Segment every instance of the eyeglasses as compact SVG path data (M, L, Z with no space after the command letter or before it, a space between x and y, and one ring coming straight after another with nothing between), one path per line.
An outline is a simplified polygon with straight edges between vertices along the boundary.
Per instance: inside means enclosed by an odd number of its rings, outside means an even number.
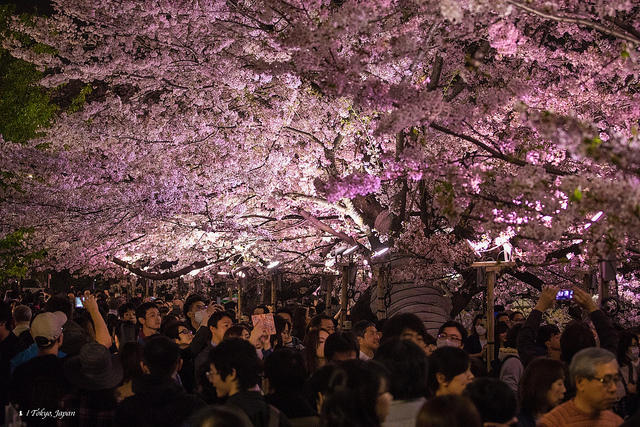
M595 380L606 386L617 383L620 379L619 375L606 375L606 376L602 378L592 377L588 377L589 380Z
M441 333L443 334L438 335L438 338L447 339L453 342L460 343L462 342L462 339L456 336L449 335L445 333Z
M179 334L183 334L192 335L193 333L193 332L187 329L180 331Z

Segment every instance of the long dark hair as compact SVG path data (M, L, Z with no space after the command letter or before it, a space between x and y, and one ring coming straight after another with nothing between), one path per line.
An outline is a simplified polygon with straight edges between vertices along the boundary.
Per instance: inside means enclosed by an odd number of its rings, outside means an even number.
M545 413L552 408L547 397L547 393L555 381L564 378L564 366L563 362L546 357L539 357L532 360L525 369L519 383L518 396L521 410L529 413L533 415Z
M319 341L319 336L321 331L328 334L327 330L321 329L312 329L305 335L303 355L305 362L306 367L309 374L311 374L316 371L319 367L319 360L317 356L317 349Z
M484 314L480 313L482 314L478 314L474 317L473 322L471 327L469 336L474 335L479 335L476 331L476 324L479 319L483 319L484 318Z
M282 317L278 316L274 316L274 323L276 331L276 334L271 337L271 344L273 349L285 347L284 341L282 337L282 334L288 326L291 331L291 326L290 322Z
M292 329L291 334L296 337L302 341L304 341L305 337L305 332L307 324L306 322L306 318L308 311L308 307L297 307L293 310L292 321Z
M120 347L119 354L120 361L123 368L123 379L121 385L144 375L141 365L141 361L143 360L143 346L137 342L127 342Z
M617 358L618 362L620 366L627 365L631 362L627 354L627 352L632 343L634 339L638 342L638 336L627 329L624 330L619 333L619 340Z

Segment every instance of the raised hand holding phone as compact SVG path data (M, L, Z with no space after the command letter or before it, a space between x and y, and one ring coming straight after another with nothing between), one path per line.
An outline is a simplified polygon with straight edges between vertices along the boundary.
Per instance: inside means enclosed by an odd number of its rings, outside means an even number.
M539 299L534 309L544 312L548 309L554 307L556 302L556 295L560 289L556 286L548 285L550 286L543 286Z
M556 300L562 301L566 300L570 300L574 298L573 297L574 291L570 289L560 289L556 295Z
M573 300L579 305L590 313L594 312L594 311L598 310L598 307L590 294L578 287L573 287L574 295Z

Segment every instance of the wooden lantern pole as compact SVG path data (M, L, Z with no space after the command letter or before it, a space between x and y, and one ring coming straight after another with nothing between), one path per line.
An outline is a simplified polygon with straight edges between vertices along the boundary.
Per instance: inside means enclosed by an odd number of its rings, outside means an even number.
M494 310L495 296L494 290L495 286L497 272L504 268L516 267L514 262L487 261L487 262L476 262L471 265L472 267L481 268L485 268L487 273L487 288L486 293L487 319L486 325L487 333L487 342L486 346L487 350L486 354L487 366L487 370L490 371L492 366L491 364L494 359L495 353L495 344L494 340L495 336L494 332L495 320L493 313Z
M240 280L236 279L237 287L238 287L237 306L236 305L237 313L236 317L239 321L242 317L242 310L243 296L243 292L244 278L240 278Z
M346 263L341 265L342 269L342 273L341 294L340 301L341 307L339 323L343 329L345 324L346 319L348 302L347 299L347 293L349 281L350 265Z

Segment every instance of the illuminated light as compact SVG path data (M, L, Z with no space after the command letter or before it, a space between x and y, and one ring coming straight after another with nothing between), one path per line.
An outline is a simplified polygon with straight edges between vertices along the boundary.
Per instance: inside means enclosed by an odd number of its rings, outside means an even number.
M593 224L589 223L585 225L585 230L589 228L589 227Z
M371 257L376 257L381 255L387 252L390 249L387 247L383 247L372 254Z
M220 271L219 271L215 274L219 275L223 275L222 276L230 274L228 272Z
M570 252L566 254L566 258L569 260L570 260L574 257L574 253L572 252Z
M597 213L591 218L592 223L593 222L594 222L601 218L603 214L603 211L601 211Z
M363 265L368 265L368 262L365 258L363 261Z
M504 256L505 262L510 262L512 258L512 254L513 246L509 243L504 243L503 246Z
M334 251L335 255L338 255L343 254L348 247L347 245L342 245L340 246L335 248Z
M347 255L355 251L359 247L356 245L350 247L343 252L343 255Z
M273 261L269 264L268 264L266 268L269 269L271 269L277 267L282 262L278 261Z

